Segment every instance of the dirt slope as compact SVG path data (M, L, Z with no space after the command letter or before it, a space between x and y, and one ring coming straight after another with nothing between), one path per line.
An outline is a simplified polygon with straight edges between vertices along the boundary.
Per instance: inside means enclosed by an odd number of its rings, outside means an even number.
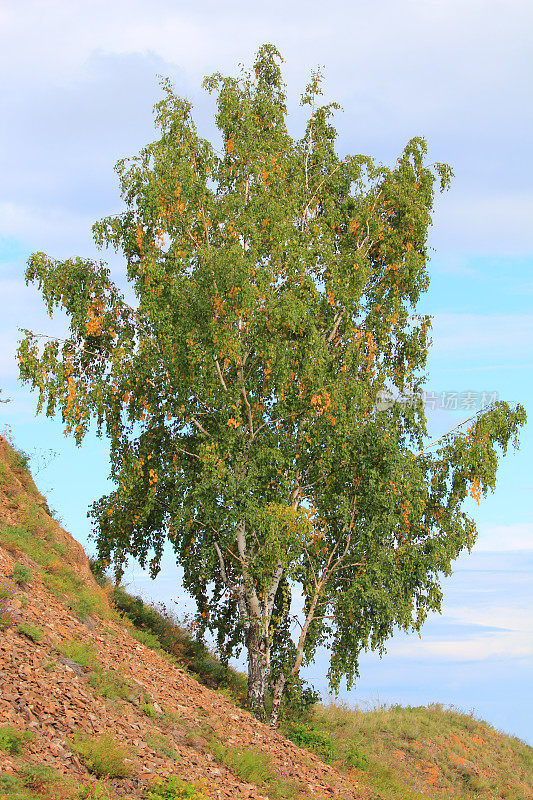
M105 592L94 583L83 548L48 515L46 505L16 454L5 440L0 438L0 581L13 592L4 602L6 624L0 632L0 723L34 734L21 755L0 751L0 775L16 774L23 761L49 765L80 782L94 781L72 744L75 733L93 737L106 732L130 749L132 776L113 780L119 794L138 795L160 775L175 775L192 782L203 779L207 796L215 798L263 798L266 790L240 780L212 756L213 742L268 754L281 782L292 779L300 797L364 798L366 790L260 723L221 695L200 685L181 668L136 640L108 606ZM16 586L9 578L17 564L31 568L29 581ZM124 698L109 699L117 693L104 687L123 687ZM169 748L177 758L164 755Z

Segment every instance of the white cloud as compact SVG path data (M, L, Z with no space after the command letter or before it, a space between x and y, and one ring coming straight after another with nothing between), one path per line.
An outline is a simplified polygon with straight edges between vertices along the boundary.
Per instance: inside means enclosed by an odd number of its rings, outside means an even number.
M29 250L36 249L43 249L43 242L72 254L68 249L74 247L85 240L89 244L91 227L94 220L86 215L73 212L63 208L54 208L44 204L40 206L10 202L0 202L0 236L14 238L25 243Z
M455 351L462 354L484 351L492 358L506 356L511 360L531 355L533 343L533 314L492 314L488 315L460 313L438 313L434 315L432 329L433 348L437 356L445 354L448 359Z
M533 656L533 621L529 609L510 603L508 605L486 604L482 607L474 605L445 607L442 617L434 617L429 621L421 639L416 639L413 635L407 639L402 637L392 641L388 651L390 655L410 659L433 659L441 661L474 661L499 658L525 658ZM444 624L447 632L450 626L455 627L456 633L452 636L443 632Z
M478 538L474 547L473 552L503 552L529 550L533 550L533 523L515 523L510 525L480 526Z
M4 220L22 240L38 234L46 224L60 228L63 216L65 237L72 242L118 195L110 170L117 157L134 153L151 135L150 107L157 93L156 72L179 77L179 92L195 99L201 118L212 106L201 90L201 77L215 69L235 74L239 61L249 66L259 44L270 40L278 45L287 61L283 67L293 110L313 68L325 65L327 98L339 100L346 110L337 118L342 148L369 152L386 161L394 160L406 140L417 133L429 138L431 158L450 161L458 173L455 188L440 202L433 239L440 249L453 252L465 247L475 252L532 252L533 244L530 221L533 204L525 169L530 152L527 134L531 120L528 83L533 6L526 0L379 0L331 0L326 13L318 0L256 2L201 0L193 4L171 0L117 0L111 4L102 0L18 0L17 4L0 0L0 83L3 93L7 133L0 137L4 191ZM41 208L30 209L28 197Z
M435 218L436 224L431 236L432 243L438 251L444 252L449 249L451 239L454 248L464 252L471 252L477 255L498 256L519 256L533 254L533 193L528 189L524 189L489 191L480 187L468 193L455 194L453 186L451 192L441 200L437 200ZM464 188L464 178L460 183Z
M388 650L393 655L415 659L431 658L441 661L480 661L496 658L509 658L513 659L533 656L533 632L526 636L523 632L478 635L466 640L456 641L452 640L434 641L414 641L400 645L393 644Z

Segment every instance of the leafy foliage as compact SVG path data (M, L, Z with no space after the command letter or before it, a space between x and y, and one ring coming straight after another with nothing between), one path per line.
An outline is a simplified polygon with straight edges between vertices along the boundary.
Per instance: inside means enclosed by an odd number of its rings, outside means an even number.
M415 314L418 300L428 285L427 242L436 182L445 190L452 175L447 164L426 165L426 143L418 137L409 141L393 168L378 166L366 155L340 157L335 150L334 103L320 106L321 74L315 73L301 100L310 113L303 137L295 141L287 132L285 94L276 47L263 45L251 71L236 79L215 74L205 80L205 88L218 94L216 121L223 141L222 154L197 134L189 102L177 97L168 81L163 81L164 98L154 107L160 136L133 158L116 164L126 211L94 224L95 242L122 253L137 301L133 309L120 294L104 264L78 258L58 262L40 252L29 258L26 279L40 287L50 315L59 306L70 317L70 336L44 344L28 331L19 348L20 377L39 390L38 408L53 416L57 409L79 445L93 418L111 444L111 476L117 488L92 507L100 560L121 570L128 555L157 574L165 540L170 540L184 572L184 584L197 602L200 628L215 632L224 658L243 646L249 651L248 705L262 719L268 679L273 685L272 724L276 723L284 690L323 643L331 649L330 684L335 690L344 676L349 686L357 676L361 650L383 651L394 629L419 630L429 612L441 609L441 574L450 575L453 560L475 541L475 524L461 508L469 495L479 499L495 487L498 454L505 452L525 420L524 409L499 402L473 421L469 429L443 438L434 449L426 447L426 424L420 391L424 382L430 318ZM296 638L291 628L292 592L304 595L303 614ZM387 405L379 402L385 391L395 399Z

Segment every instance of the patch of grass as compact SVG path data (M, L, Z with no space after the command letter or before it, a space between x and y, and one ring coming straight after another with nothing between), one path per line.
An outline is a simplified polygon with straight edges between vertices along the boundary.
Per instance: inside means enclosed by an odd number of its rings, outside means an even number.
M70 740L71 747L80 757L89 771L98 777L121 778L130 776L133 771L130 763L126 763L126 759L131 759L132 753L130 749L122 745L109 735L103 734L98 737L90 738L84 738L77 736Z
M20 786L20 780L14 775L7 774L5 775L0 775L0 789L4 789L8 791L14 790Z
M132 690L127 681L119 674L111 670L105 669L97 669L88 676L88 682L98 694L108 699L113 700L121 699L126 700L130 698L132 694Z
M44 637L44 632L40 629L33 625L29 623L19 623L17 627L19 632L35 643L39 643Z
M15 620L16 615L10 605L10 600L17 591L17 587L13 580L2 576L0 579L0 630L13 624Z
M58 772L50 766L38 764L23 764L18 773L23 783L24 787L40 792L47 788L49 784L57 782L62 779Z
M309 749L321 758L327 763L331 763L336 758L337 752L334 744L329 735L321 730L313 728L310 724L293 722L285 731L288 738L294 743L300 747Z
M78 796L79 800L116 800L116 792L113 787L108 787L100 778L95 784L89 783L79 789Z
M91 646L77 640L64 640L57 645L58 651L68 658L80 665L94 671L101 669L101 665L94 650Z
M369 759L365 752L358 747L354 742L348 742L342 755L343 764L349 767L363 771L369 766Z
M42 577L43 582L49 591L57 597L66 601L66 605L72 610L83 620L93 614L106 618L108 611L105 602L101 597L94 594L73 571L66 566L57 561L48 566Z
M199 784L194 784L176 777L171 777L164 781L158 782L149 789L145 796L149 800L208 800L208 796L203 793Z
M155 709L151 704L147 703L143 703L141 706L142 711L149 717L152 718L156 718L158 715Z
M436 704L424 707L379 706L369 711L340 704L315 707L308 725L330 737L337 751L336 767L362 773L358 777L373 790L393 800L413 800L421 795L432 799L447 796L460 800L504 798L508 800L521 800L530 794L533 783L533 749L517 739L503 735L473 715Z
M9 471L7 467L4 463L0 462L0 483L4 486L6 486L9 482Z
M17 584L23 584L31 582L33 575L32 571L27 565L20 563L16 563L13 568L11 576Z
M225 766L237 777L245 782L254 784L267 793L269 797L274 799L293 798L297 796L299 791L298 784L282 775L280 771L275 769L269 756L258 751L248 748L230 747L213 738L210 743L210 747L216 759Z
M25 519L24 523L7 526L0 534L1 541L9 546L23 552L45 569L55 561L59 564L58 557L66 556L66 550L59 542L55 541L53 531L49 530L45 524L40 522L37 516L37 508L36 504L31 504L31 508L21 508L20 515Z
M30 731L21 731L9 725L6 726L0 726L0 750L1 750L11 755L18 755L23 752L25 744L34 737Z
M55 772L52 768L36 764L25 763L19 770L18 775L0 775L0 796L10 800L79 800L79 787L71 780ZM7 797L2 793L7 791Z
M133 628L130 633L138 642L154 650L158 651L162 650L160 642L157 636L147 631L137 629Z
M89 588L64 561L67 551L66 545L59 541L53 523L39 515L39 507L34 501L19 507L19 524L6 526L0 533L0 543L15 554L25 554L40 566L41 570L40 576L47 589L83 619L93 613L103 618L109 616L109 609L104 599Z
M78 782L61 774L49 766L26 762L20 767L17 775L0 776L0 797L2 793L2 788L6 788L8 800L80 800L80 787Z
M156 753L172 760L180 760L180 757L172 744L170 737L162 734L147 733L146 740L147 745L153 749Z

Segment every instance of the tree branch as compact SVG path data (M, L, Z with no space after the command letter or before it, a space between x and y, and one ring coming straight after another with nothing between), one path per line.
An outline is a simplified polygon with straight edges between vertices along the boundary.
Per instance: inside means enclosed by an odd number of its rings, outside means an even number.
M196 426L199 431L210 438L212 438L210 433L197 421L195 417L191 417L191 422Z
M218 542L214 542L214 547L218 557L220 570L222 579L225 585L229 588L231 588L228 580L225 566L222 553L217 543Z
M227 386L223 376L222 373L218 359L215 355L213 356L214 360L217 374L222 387L226 392L227 390Z
M442 435L437 439L433 441L424 448L417 453L415 457L416 458L418 457L431 447L439 442L455 430L481 414L488 411L495 403L490 403L489 405L483 408L478 411L473 415L452 428Z
M249 430L250 430L250 435L252 442L255 437L254 429L252 412L245 387L243 369L243 363L239 359L238 373L239 383L241 388L241 392L245 405L247 413Z
M201 458L196 454L186 450L176 445L175 444L175 449L182 453L190 456L197 459L197 460L201 461Z
M283 572L283 565L279 561L276 570L273 576L273 580L272 585L266 599L265 606L267 620L269 622L271 617L276 595Z
M334 324L333 328L328 336L326 340L328 344L332 342L336 335L341 324L344 312L342 310L338 310L334 317Z

